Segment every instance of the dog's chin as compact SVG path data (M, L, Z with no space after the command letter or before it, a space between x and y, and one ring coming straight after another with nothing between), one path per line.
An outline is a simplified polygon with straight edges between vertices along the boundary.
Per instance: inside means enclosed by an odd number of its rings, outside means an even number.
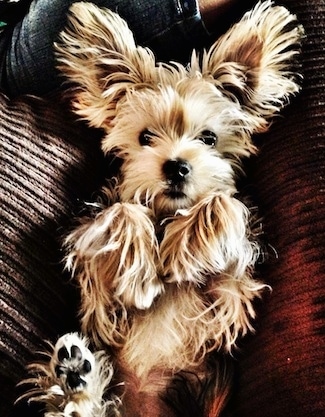
M175 202L180 202L184 200L188 199L186 194L182 191L174 189L172 189L165 191L164 194L168 200L169 199Z
M194 203L193 198L191 198L183 191L176 189L171 189L164 190L164 191L160 196L155 199L154 208L158 215L159 212L160 216L173 215L180 209L186 209L191 207Z

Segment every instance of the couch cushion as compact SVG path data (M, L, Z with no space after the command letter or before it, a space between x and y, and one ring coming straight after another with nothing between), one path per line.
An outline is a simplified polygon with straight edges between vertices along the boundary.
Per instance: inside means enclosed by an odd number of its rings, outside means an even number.
M250 183L254 185L257 203L264 218L265 241L275 249L269 248L269 257L259 271L262 278L273 287L273 291L262 301L256 325L257 333L242 345L242 352L237 355L239 361L234 402L236 411L232 416L245 417L303 417L325 415L325 356L324 344L325 328L324 324L325 312L325 81L324 77L325 59L325 7L322 1L302 1L290 0L285 3L290 10L297 14L306 31L301 60L304 79L302 92L275 122L270 133L259 137L260 153L250 166Z
M60 251L61 240L70 226L70 221L77 212L79 206L98 186L98 182L101 177L102 158L99 148L98 133L85 128L82 124L73 122L66 110L53 99L47 101L30 97L12 101L7 100L5 96L0 95L0 182L1 186L0 199L0 238L1 242L0 285L0 415L6 417L17 392L14 388L17 382L26 375L24 367L44 345L43 339L54 341L58 335L77 328L76 320L77 298L72 285L68 285L68 278L63 274L62 255ZM11 414L17 416L18 408Z

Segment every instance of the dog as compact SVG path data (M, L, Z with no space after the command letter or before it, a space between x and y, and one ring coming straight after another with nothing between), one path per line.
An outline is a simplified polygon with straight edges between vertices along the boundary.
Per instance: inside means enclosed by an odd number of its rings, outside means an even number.
M261 296L267 285L254 277L254 266L262 252L254 230L251 210L239 199L235 181L242 170L242 160L257 152L251 135L267 131L272 120L300 89L300 76L292 68L292 62L299 53L303 30L289 10L268 0L259 3L248 12L209 48L200 54L194 51L187 67L175 62L165 63L156 62L153 52L136 44L132 33L123 19L112 11L84 2L72 4L67 24L55 46L58 67L70 83L69 93L74 112L91 126L103 130L102 150L105 155L113 154L122 161L118 177L108 180L102 190L102 199L96 203L97 213L81 219L79 225L65 238L66 266L78 283L81 294L81 335L74 333L64 335L58 340L48 361L30 365L31 376L27 381L35 386L26 394L32 400L46 404L46 417L169 416L174 415L204 417L220 415L229 397L231 377L221 358L233 351L239 337L253 330L252 322L255 317L254 300Z

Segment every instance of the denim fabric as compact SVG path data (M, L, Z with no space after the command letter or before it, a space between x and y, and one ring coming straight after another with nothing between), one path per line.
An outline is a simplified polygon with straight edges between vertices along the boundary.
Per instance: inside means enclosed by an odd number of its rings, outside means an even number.
M73 0L33 0L29 10L23 20L16 24L14 28L6 30L2 35L2 45L3 67L0 82L1 87L9 96L15 96L23 93L38 94L45 94L59 87L60 80L55 67L53 48L53 43L65 24L67 11ZM195 47L200 47L205 41L207 34L202 23L196 0L161 0L157 1L149 0L94 0L93 3L108 8L117 12L127 21L138 43L152 48L160 60L170 60L187 61L191 50Z

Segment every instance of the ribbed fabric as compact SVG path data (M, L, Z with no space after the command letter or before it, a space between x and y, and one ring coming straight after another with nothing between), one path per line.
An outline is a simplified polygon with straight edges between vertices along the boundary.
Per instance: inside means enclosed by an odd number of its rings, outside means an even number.
M296 13L306 32L301 62L304 79L302 92L274 124L270 133L257 138L262 150L250 166L250 183L255 187L257 203L264 218L265 241L275 249L277 256L269 248L269 258L260 270L261 278L271 285L274 290L261 302L260 313L256 323L257 333L242 345L242 352L236 356L239 360L234 401L235 417L304 417L325 415L325 194L325 4L323 0L291 1L285 2L289 9Z
M59 334L77 328L75 324L77 298L62 271L62 255L60 251L61 239L69 225L69 221L75 214L79 199L85 197L96 189L101 160L98 140L85 134L85 129L71 122L67 116L53 104L33 98L10 102L0 95L0 143L1 151L0 190L0 239L1 243L0 288L0 416L6 417L17 392L14 388L16 383L25 375L24 366L35 357L35 353L44 345L43 339L55 340ZM17 409L13 415L17 416Z

